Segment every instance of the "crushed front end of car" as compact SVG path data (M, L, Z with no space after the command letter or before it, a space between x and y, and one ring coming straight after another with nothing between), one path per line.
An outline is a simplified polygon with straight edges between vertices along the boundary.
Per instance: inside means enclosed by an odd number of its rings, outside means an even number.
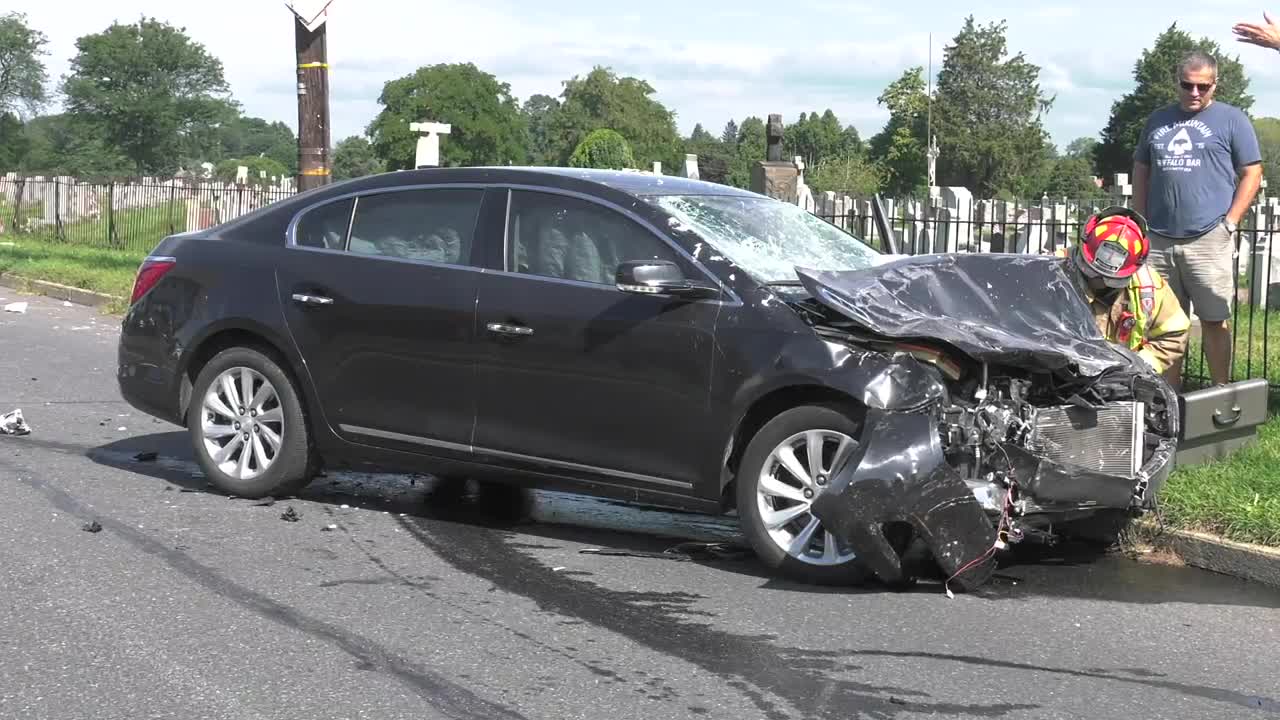
M864 564L890 585L910 580L899 533L885 531L906 524L927 547L951 586L968 590L987 582L1001 550L1021 541L1054 541L1074 524L1110 518L1128 519L1148 510L1172 468L1178 435L1178 400L1170 386L1133 352L1106 341L1060 260L1051 257L1002 254L926 255L894 260L871 269L837 273L797 270L809 296L792 303L826 341L865 356L873 352L885 366L901 368L859 391L868 401L860 448L812 506L813 514L856 551ZM928 399L913 403L893 402L893 395Z

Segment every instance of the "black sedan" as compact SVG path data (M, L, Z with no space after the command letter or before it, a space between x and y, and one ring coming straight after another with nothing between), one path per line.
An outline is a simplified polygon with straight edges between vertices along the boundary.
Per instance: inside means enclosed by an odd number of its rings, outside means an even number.
M888 256L794 205L716 184L643 173L536 168L458 168L388 173L309 190L211 229L165 238L140 268L120 341L118 380L132 406L188 428L200 464L215 487L242 497L289 494L304 488L321 466L402 470L509 482L712 512L737 512L745 534L766 566L808 582L846 582L874 574L890 584L911 579L903 556L918 547L961 589L982 583L1003 546L1091 525L1114 528L1149 506L1172 461L1178 421L1175 395L1136 355L1105 342L1057 259L1010 255Z

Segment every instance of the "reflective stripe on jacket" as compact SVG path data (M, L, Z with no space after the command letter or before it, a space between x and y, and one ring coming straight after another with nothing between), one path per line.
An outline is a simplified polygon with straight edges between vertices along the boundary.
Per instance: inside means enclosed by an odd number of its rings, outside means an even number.
M1158 373L1163 372L1185 354L1189 340L1190 321L1168 284L1160 274L1148 265L1143 265L1133 277L1124 292L1118 293L1111 303L1096 297L1086 282L1082 283L1084 295L1092 311L1100 331L1109 341L1127 346L1141 357ZM1068 258L1068 272L1080 275L1079 270L1069 258L1067 248L1055 251L1057 257Z

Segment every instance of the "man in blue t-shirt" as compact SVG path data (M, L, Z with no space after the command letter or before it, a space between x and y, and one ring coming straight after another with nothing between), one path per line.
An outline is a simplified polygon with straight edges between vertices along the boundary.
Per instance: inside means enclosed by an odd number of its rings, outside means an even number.
M1262 171L1259 144L1249 117L1238 108L1212 99L1217 83L1217 62L1212 56L1196 51L1187 54L1177 68L1179 103L1156 110L1147 120L1134 155L1134 208L1149 220L1150 264L1169 282L1185 312L1200 318L1205 353L1213 384L1226 384L1230 376L1231 337L1229 323L1235 288L1235 230L1261 185ZM1164 373L1175 389L1181 390L1181 361Z

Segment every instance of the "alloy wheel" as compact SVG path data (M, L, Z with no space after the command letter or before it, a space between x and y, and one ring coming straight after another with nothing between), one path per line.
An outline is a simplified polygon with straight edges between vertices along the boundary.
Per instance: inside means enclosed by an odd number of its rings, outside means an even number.
M202 433L205 451L222 472L238 480L248 480L259 476L271 467L282 447L285 430L283 412L277 390L263 375L248 367L234 367L219 374L205 394L202 405Z
M762 467L756 488L758 510L765 529L775 544L795 559L809 564L827 566L843 564L854 559L854 552L823 527L822 522L809 511L813 501L829 487L833 472L837 472L858 446L857 441L845 434L828 430L811 430L791 436L775 447Z

